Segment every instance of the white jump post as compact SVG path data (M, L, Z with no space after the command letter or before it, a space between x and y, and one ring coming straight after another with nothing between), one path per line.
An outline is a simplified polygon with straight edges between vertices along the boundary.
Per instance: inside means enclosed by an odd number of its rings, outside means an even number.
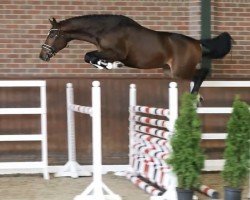
M27 114L36 115L40 115L41 133L31 134L18 134L12 135L0 134L0 142L27 142L36 141L41 142L41 161L25 162L0 162L0 170L7 174L12 173L40 173L39 169L42 169L44 179L49 179L48 166L48 160L47 127L47 115L46 92L46 81L24 80L26 81L0 81L0 88L27 88L36 87L40 89L40 107L36 108L32 107L28 108L0 108L0 115L23 115L21 114L29 115Z
M77 178L81 176L91 176L92 174L86 170L82 168L78 162L76 160L76 154L75 133L75 120L74 111L75 113L74 106L74 91L72 83L68 83L66 87L67 113L67 129L68 149L68 161L55 175L55 177L66 177L68 176L73 178ZM75 111L78 112L80 111Z
M169 85L169 114L170 112L169 121L169 126L168 128L171 133L174 133L175 129L175 121L177 120L178 116L178 94L177 83L173 82L172 81ZM169 172L169 176L172 180L169 181L168 190L161 196L153 196L152 195L151 200L165 200L163 199L170 200L177 200L177 196L176 189L178 183L176 175L174 172Z
M132 108L136 106L137 104L137 96L136 85L134 84L130 84L129 97L129 119L130 119L134 118L136 114L133 110ZM131 172L133 171L132 166L133 161L132 159L133 151L132 147L134 143L134 138L132 137L133 133L134 133L133 128L135 125L136 124L135 121L130 121L129 124L129 165L130 169L127 170Z
M78 200L104 200L108 199L113 200L122 200L119 196L115 194L103 183L102 178L102 157L101 134L101 93L100 84L97 80L92 83L92 107L83 106L77 105L73 103L73 87L71 83L67 84L67 93L68 97L67 98L69 103L68 106L69 110L71 110L70 115L68 115L68 131L74 134L70 134L69 138L71 141L69 145L69 149L71 148L74 150L70 152L70 159L74 161L75 157L75 151L71 146L75 146L74 141L75 141L74 126L75 128L73 113L71 112L77 112L90 115L92 118L92 141L93 163L93 182L79 195L78 195L73 199Z

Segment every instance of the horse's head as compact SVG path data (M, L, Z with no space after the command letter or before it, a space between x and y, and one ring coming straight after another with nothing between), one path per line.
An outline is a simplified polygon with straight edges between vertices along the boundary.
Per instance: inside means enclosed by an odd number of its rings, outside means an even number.
M61 28L59 24L55 19L54 17L52 20L50 18L49 20L52 26L52 27L49 31L48 35L45 42L42 46L42 49L40 53L40 59L42 59L44 61L49 61L51 57L52 57L58 52L62 49L67 46L68 41L63 32L60 28Z

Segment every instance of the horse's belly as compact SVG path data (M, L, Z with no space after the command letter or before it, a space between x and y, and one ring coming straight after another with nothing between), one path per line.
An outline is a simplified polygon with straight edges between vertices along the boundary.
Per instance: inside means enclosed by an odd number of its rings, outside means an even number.
M164 51L155 49L154 50L153 52L150 48L151 47L144 48L136 48L140 50L129 52L126 60L130 65L132 67L143 69L158 68L162 67L164 65L166 58Z

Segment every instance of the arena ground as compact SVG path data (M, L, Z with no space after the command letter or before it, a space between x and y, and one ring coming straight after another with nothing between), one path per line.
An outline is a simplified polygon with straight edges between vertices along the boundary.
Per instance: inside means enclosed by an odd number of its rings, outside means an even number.
M87 177L75 179L69 178L54 178L52 175L49 181L44 180L41 176L37 175L10 175L6 176L0 175L0 199L3 200L73 200L74 196L81 193L90 183L93 179L91 177ZM121 196L123 200L147 200L150 196L135 186L128 180L123 177L114 176L112 172L103 176L104 183L109 186L112 191ZM203 174L203 183L212 187L220 192L220 199L223 199L223 183L219 173ZM243 200L248 200L247 195L249 191L249 186L247 183L244 188L243 195ZM207 200L211 198L209 198L203 195L197 194L200 200Z

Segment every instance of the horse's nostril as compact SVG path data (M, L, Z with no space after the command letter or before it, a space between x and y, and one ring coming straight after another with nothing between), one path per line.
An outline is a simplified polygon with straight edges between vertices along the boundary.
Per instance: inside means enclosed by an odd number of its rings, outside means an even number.
M44 61L49 61L50 59L48 54L40 54L39 58Z
M50 59L48 54L46 54L45 57L45 61L49 61L49 59Z

